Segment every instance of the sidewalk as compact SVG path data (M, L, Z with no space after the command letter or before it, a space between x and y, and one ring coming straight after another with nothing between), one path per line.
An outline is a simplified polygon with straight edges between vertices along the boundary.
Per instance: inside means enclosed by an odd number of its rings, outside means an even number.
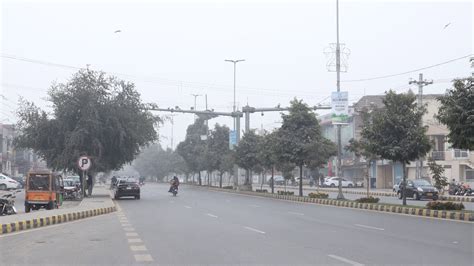
M61 208L53 210L43 211L33 211L29 213L25 213L0 217L0 234L4 234L12 232L30 229L50 225L81 219L107 213L115 211L115 206L111 198L108 190L103 186L96 186L94 188L92 197L84 198L78 206L67 208Z

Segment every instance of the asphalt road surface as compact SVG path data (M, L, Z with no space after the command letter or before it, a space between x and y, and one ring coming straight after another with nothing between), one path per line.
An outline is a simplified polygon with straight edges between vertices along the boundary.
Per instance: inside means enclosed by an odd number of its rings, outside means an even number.
M379 203L396 204L402 204L402 200L396 197L388 196L373 196L380 199ZM407 204L415 206L425 206L431 199L426 199L416 200L412 198L407 198ZM344 197L349 200L353 200L366 196L362 194L357 194L343 193ZM464 207L465 205L465 210L474 210L474 202L463 202ZM299 191L297 186L287 186L286 191L293 191L297 196ZM321 191L324 193L329 193L329 198L336 199L338 192L331 192ZM303 195L307 195L312 192L316 192L316 189L307 189L303 188ZM271 190L270 186L264 185L262 189L266 189L270 192ZM275 187L275 193L279 190L283 190L285 188ZM261 187L259 185L257 186L254 185L254 189L257 188L259 189ZM360 190L364 192L367 190ZM342 190L347 189L346 187Z
M337 265L410 264L471 265L474 260L473 249L474 225L467 223L351 209L292 202L220 192L212 192L202 189L182 186L176 198L167 193L168 185L147 184L142 189L141 200L125 199L117 201L119 205L119 212L70 223L8 235L0 236L0 252L1 264L95 264L100 265L161 264L182 265L186 264L245 265L253 264L284 265Z

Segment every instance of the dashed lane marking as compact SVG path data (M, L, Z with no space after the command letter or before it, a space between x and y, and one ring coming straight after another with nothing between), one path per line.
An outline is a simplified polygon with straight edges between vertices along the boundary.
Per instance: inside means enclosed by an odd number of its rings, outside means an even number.
M191 209L193 207L187 206L183 206L186 208Z
M151 255L147 254L135 254L134 256L136 261L139 262L149 262L153 261L153 257L152 259Z
M131 245L130 248L133 251L147 251L147 249L145 245Z
M129 237L136 237L139 235L137 233L133 232L126 232L126 236Z
M208 213L206 215L214 218L218 218L218 216Z
M261 206L253 204L252 205L248 205L255 208L259 208Z
M131 227L124 227L123 230L128 231L135 231L135 229Z
M296 212L292 212L290 211L287 213L291 214L303 216L304 214L305 213Z
M139 238L131 238L127 239L128 243L140 243L143 241Z
M369 229L378 230L383 231L384 229L385 228L381 228L370 226L359 224L353 224L356 226Z
M244 228L248 230L262 234L264 234L266 233L262 231L254 228L245 226Z
M363 266L364 264L359 263L336 255L329 254L328 256L336 260L338 260L344 262L353 266Z
M132 225L128 223L122 223L121 225L124 227L129 227Z

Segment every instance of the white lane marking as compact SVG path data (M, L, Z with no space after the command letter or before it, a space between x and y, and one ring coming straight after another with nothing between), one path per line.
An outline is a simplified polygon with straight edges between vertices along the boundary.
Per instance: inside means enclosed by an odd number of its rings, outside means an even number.
M187 206L183 206L186 208L191 209L193 207Z
M123 230L128 231L134 231L136 230L132 227L124 227Z
M458 244L460 242L456 241L451 242L454 244Z
M328 256L332 258L349 264L355 266L363 266L364 264L359 263L342 257L330 254Z
M244 228L248 230L262 234L265 234L265 232L259 230L254 228L245 226Z
M0 235L0 238L22 234L36 231L53 228L66 225L82 222L103 217L106 215L109 215L113 213L109 213L107 214L106 214L95 216L68 222L56 224L54 225L45 226L32 229L29 229L21 231L11 233L3 234Z
M248 205L255 208L259 208L261 206L257 205L251 204L253 205Z
M298 215L303 216L304 214L305 213L295 212L287 212L290 214Z
M134 256L136 261L138 262L142 262L149 261L147 262L153 261L153 257L152 259L151 255L147 254L135 254Z
M353 224L356 226L364 228L378 230L383 231L384 229L385 228L381 228L370 226L359 224Z
M128 223L122 223L121 225L124 227L129 227L132 225Z
M128 243L140 243L143 241L139 238L131 238L127 239L128 241Z
M132 232L126 232L126 236L129 237L138 237L138 233Z
M218 216L208 213L206 215L214 218L218 218Z
M130 248L133 251L147 251L147 250L146 246L142 245L137 246L135 245L131 245Z

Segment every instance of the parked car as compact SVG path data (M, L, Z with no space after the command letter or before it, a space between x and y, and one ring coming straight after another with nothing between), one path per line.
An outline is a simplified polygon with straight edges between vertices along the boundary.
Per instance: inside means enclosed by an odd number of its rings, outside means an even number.
M335 177L331 177L327 179L326 179L324 183L325 186L333 187L337 187L339 183L339 179L343 180L342 181L342 187L350 187L350 188L354 187L354 183L353 182L343 178Z
M21 185L17 188L24 188L25 184L25 177L21 176L16 176L18 177L10 177L19 183Z
M140 187L137 179L128 179L120 179L117 181L117 185L113 188L114 190L114 199L118 199L122 197L135 197L135 199L140 199Z
M0 190L15 189L21 188L21 184L13 179L3 174L0 174Z
M274 185L283 185L285 184L285 180L283 176L274 176ZM271 177L268 181L268 185L271 185Z
M406 196L409 197L419 200L423 198L429 198L435 200L439 199L439 191L430 183L426 180L422 179L418 179L416 180L409 180L407 181L406 190ZM402 200L402 197L401 188L397 193L398 198Z
M74 183L79 185L80 187L81 183L80 180L80 176L68 176L65 178L69 180L69 179L74 181Z

